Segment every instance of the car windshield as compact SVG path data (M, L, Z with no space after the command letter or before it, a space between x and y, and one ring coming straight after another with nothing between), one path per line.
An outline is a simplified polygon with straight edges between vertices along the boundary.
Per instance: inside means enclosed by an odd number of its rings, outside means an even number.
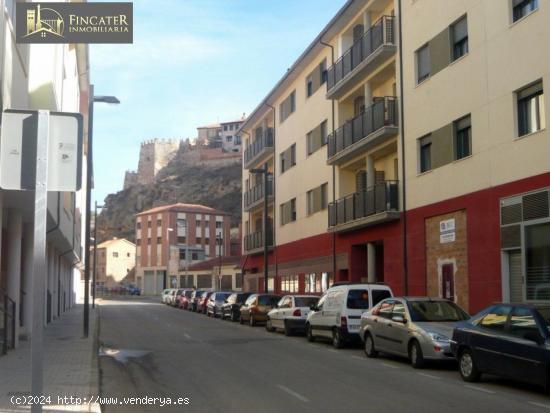
M194 291L189 290L187 291L185 291L184 295L186 296L184 297L190 298L192 296L193 292Z
M215 299L217 301L225 301L230 295L230 293L217 293Z
M537 312L539 313L546 322L547 326L549 326L550 328L550 307L536 307Z
M315 304L319 301L319 297L296 297L294 298L295 306L298 307L305 307L309 308L310 306Z
M470 319L469 315L454 303L446 301L411 301L409 304L409 310L412 321L419 322L455 322Z
M237 297L236 301L240 303L241 303L247 300L250 295L251 294L239 294Z
M265 295L263 296L259 296L258 300L258 304L260 305L264 305L275 306L280 299L280 297L278 296L271 296Z
M348 294L347 303L347 308L352 309L369 309L369 304L368 291L364 289L352 289L354 290L349 290Z

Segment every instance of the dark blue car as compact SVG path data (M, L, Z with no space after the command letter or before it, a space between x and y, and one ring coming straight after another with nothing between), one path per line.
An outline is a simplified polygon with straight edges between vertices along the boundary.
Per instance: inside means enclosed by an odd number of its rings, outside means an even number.
M548 390L550 386L550 305L524 304L495 304L484 310L469 320L458 324L454 330L451 346L453 352L458 361L460 374L465 381L473 382L478 380L483 372L542 385Z

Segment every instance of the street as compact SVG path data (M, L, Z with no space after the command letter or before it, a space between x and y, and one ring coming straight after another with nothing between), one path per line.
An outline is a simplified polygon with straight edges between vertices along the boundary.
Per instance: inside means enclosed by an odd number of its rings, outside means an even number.
M308 343L303 336L287 337L279 333L268 333L263 326L254 328L204 316L164 305L156 298L103 299L100 304L100 367L100 397L134 397L189 398L189 405L165 406L162 411L221 412L294 412L377 411L528 412L550 410L550 401L540 388L485 375L479 384L464 383L453 365L432 365L422 370L414 370L406 360L381 356L377 359L367 359L359 346L335 351L330 344L322 342ZM118 405L104 405L104 411L159 411L159 405Z

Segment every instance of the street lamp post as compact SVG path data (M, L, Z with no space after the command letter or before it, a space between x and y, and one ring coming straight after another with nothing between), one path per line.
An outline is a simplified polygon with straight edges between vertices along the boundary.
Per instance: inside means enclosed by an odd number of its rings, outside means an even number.
M269 273L268 268L268 245L267 241L268 221L268 190L269 178L270 174L268 170L268 166L266 162L263 168L251 169L250 172L256 174L263 174L264 195L263 222L262 226L263 238L263 244L264 278L264 292L268 294L268 277Z
M117 104L121 102L114 96L94 96L94 85L90 85L89 91L88 112L88 141L87 150L86 203L85 243L85 272L84 276L85 280L84 291L84 314L83 327L84 337L88 337L89 333L89 292L90 270L90 243L91 221L91 191L93 183L93 122L94 102L103 103Z
M166 270L164 282L164 289L168 288L167 287L167 282L169 278L169 273L170 253L170 234L173 230L174 229L169 227L166 232L167 248L167 254L166 259L167 257L166 266ZM174 288L171 285L170 288Z

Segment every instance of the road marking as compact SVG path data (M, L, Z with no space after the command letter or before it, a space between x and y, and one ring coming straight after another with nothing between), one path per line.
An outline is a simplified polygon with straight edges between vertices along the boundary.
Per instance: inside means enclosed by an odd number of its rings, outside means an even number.
M533 401L528 401L527 403L535 406L544 408L549 409L550 409L550 405Z
M351 357L355 359L361 360L364 361L365 359L365 357L355 356L357 355L352 355Z
M384 363L381 364L385 366L386 366L386 367L394 369L398 369L400 367L396 366L390 364Z
M334 353L339 353L339 351L334 349L327 349L327 351Z
M442 378L434 375L433 375L425 373L417 373L418 375L429 378L439 380Z
M479 387L470 385L465 385L465 387L470 389L475 390L486 393L491 394L496 394L496 392Z
M309 399L308 399L300 394L292 390L287 387L280 384L278 384L277 387L281 390L295 397L301 401L304 402L309 402Z
M189 334L185 333L184 332L184 337L188 339L191 339L191 336Z

